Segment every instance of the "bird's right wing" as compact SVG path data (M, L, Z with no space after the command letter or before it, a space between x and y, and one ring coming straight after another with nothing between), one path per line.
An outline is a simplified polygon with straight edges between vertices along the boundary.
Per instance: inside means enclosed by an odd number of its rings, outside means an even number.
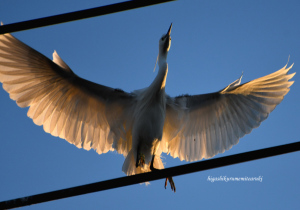
M10 94L10 98L16 101L19 107L30 107L28 111L28 116L33 119L34 123L38 125L43 125L44 130L47 132L64 139L80 148L82 147L88 150L91 148L95 149L99 154L104 153L110 150L116 150L120 153L126 156L131 147L131 130L132 114L135 104L135 96L126 92L101 85L88 81L77 76L72 71L54 51L53 62L46 57L9 34L0 35L0 80L3 84L3 88Z
M294 81L289 81L295 74L287 74L292 66L286 68L286 66L276 72L241 85L239 85L241 78L237 80L222 90L218 92L207 94L190 96L186 95L173 98L167 97L166 117L161 145L162 151L167 153L182 160L193 161L212 157L217 154L229 149L234 145L238 143L239 139L246 134L250 133L252 129L258 127L262 121L266 119L271 111L282 101L284 96L288 93L290 87Z

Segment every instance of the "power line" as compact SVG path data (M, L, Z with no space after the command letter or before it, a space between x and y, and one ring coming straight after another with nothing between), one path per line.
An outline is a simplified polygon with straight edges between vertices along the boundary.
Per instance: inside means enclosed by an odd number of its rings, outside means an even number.
M91 193L101 191L122 187L131 185L165 178L165 177L176 176L212 169L235 164L241 163L264 158L288 153L295 152L300 150L300 142L293 143L257 150L224 157L207 160L169 168L152 172L108 180L75 187L54 191L35 195L11 200L0 202L0 209L7 209L25 206L59 199Z
M293 143L244 153L213 159L188 164L165 169L148 173L108 180L100 182L69 188L30 196L6 201L0 202L0 209L6 209L20 207L45 202L84 194L127 186L144 182L156 180L171 176L177 176L211 169L235 164L259 159L293 152L300 150L300 142ZM15 32L25 30L52 25L72 21L98 16L124 11L157 4L173 1L175 0L145 0L141 1L130 1L113 4L79 11L73 12L47 17L26 21L0 26L0 34Z
M31 20L15 23L4 25L0 27L0 34L9 33L26 30L41 27L58 24L72 21L104 15L124 11L143 7L174 1L176 0L133 0L109 5L94 8L83 10L62 14L46 17Z

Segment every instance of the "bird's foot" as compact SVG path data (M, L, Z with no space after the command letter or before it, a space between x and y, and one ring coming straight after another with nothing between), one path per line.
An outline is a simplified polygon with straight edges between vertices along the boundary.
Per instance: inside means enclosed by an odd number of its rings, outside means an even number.
M139 166L143 167L145 163L145 155L141 154L143 153L138 153L137 159L136 162L136 167L140 167Z
M167 177L165 181L165 189L166 189L168 181L168 179L171 187L171 190L174 191L175 194L176 190L175 184L172 177Z
M171 187L172 192L173 191L176 192L176 189L175 184L172 177L167 177L165 183L165 189L166 189L168 181L168 179ZM153 171L159 170L155 168L154 169L153 163L154 165L154 157L155 157L153 154L152 159L150 166L150 170Z

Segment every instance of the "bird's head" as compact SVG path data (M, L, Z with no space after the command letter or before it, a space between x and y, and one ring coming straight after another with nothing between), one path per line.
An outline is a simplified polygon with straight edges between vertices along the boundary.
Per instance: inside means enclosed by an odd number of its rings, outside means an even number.
M166 56L170 48L171 44L171 35L170 37L172 26L172 22L167 33L163 35L159 41L159 55L163 55Z

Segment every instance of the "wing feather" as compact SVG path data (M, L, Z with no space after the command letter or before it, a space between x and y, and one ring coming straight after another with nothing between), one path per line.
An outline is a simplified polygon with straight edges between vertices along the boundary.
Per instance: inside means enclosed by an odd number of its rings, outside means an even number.
M135 104L135 95L88 81L77 76L63 60L58 55L55 50L53 54L53 62L35 50L28 46L9 34L0 35L0 80L3 84L3 88L10 94L11 99L15 100L18 106L23 107L29 107L27 115L32 118L34 123L38 125L43 125L44 130L47 132L64 139L80 148L89 149L93 148L100 154L115 149L120 153L126 156L131 147L131 138L132 115Z
M212 157L217 154L229 149L238 142L240 138L249 133L255 128L259 126L282 100L289 91L289 87L293 84L293 81L289 81L296 73L288 74L289 70L293 67L289 67L285 66L281 69L271 74L240 85L241 77L222 90L218 92L207 94L190 96L186 95L173 98L167 95L167 107L162 144L161 142L162 151L172 155L174 158L178 157L182 160L193 161Z

